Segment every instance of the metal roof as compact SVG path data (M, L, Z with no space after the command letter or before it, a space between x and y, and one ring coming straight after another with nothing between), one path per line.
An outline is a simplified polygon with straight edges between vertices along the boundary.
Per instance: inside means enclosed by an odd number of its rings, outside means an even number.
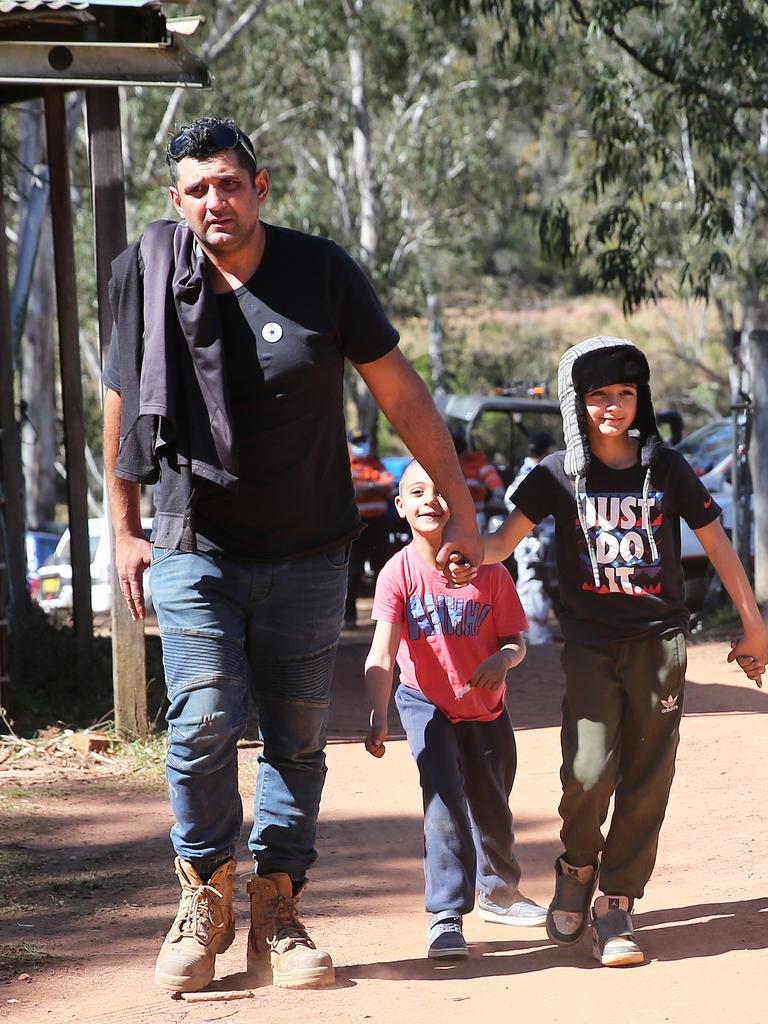
M158 0L62 1L22 0L15 2L0 0L0 103L11 103L39 93L42 87L56 84L68 88L115 85L147 85L205 87L210 84L208 69L203 61L186 49L174 28L174 19L167 21Z
M451 394L435 396L436 405L443 415L470 422L474 421L480 413L489 411L511 413L560 413L559 401L553 399L490 395L461 395Z
M159 0L19 0L19 2L10 2L10 0L0 0L0 13L9 13L17 11L33 11L46 8L57 11L63 8L81 10L91 7L109 6L114 7L132 7L136 8L159 2Z

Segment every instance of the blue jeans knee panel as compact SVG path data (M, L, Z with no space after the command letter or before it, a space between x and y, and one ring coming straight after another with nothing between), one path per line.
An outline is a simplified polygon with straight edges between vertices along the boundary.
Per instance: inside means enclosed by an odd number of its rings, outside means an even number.
M168 766L194 775L214 773L226 759L236 756L236 742L243 734L247 716L247 693L242 646L217 632L206 633L176 629L161 630L168 696L170 704L165 717L169 727Z
M254 658L251 662L254 679L254 690L267 700L271 698L289 702L313 703L327 705L329 701L330 689L337 647L335 641L323 649L301 656L270 660Z

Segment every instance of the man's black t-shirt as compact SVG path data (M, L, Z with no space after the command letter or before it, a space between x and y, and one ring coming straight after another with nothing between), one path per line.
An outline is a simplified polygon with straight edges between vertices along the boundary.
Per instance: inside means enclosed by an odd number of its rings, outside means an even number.
M224 343L224 367L239 461L239 487L236 494L200 478L195 480L194 519L198 550L223 552L229 556L262 561L292 558L328 549L355 536L360 528L350 476L343 406L344 359L357 363L371 362L387 354L399 340L365 274L335 242L266 223L266 247L254 277L237 290L217 296ZM180 483L177 473L166 463L161 463L161 479L154 492L157 509L173 506L173 493ZM105 386L120 392L117 346L113 341L104 374Z
M564 473L564 451L547 456L521 483L510 500L527 518L537 523L550 514L555 517L557 566L562 606L561 624L567 642L596 645L653 635L663 636L687 630L689 615L684 604L684 588L680 554L680 516L695 530L715 520L722 511L681 454L671 449L661 448L652 467L648 500L648 522L655 544L655 558L642 518L643 486L647 470L638 464L622 471L610 468L594 458L581 487L590 541L597 558L600 586L595 585L591 560L577 510L574 481Z

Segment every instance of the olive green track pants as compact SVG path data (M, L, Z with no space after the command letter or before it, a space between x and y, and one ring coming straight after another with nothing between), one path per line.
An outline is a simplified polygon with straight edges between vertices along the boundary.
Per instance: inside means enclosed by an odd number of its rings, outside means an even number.
M565 860L577 866L600 862L599 888L606 894L640 898L655 864L659 834L666 810L674 773L684 692L686 646L683 634L661 639L654 637L600 646L565 644L561 659L566 678L566 691L562 709L561 745L563 758L561 778L563 792L559 812L563 822L561 832ZM614 807L606 837L601 833L613 795Z

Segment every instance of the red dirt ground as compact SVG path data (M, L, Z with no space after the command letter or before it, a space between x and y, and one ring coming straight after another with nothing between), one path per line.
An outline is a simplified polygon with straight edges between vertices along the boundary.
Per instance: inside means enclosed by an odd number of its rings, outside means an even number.
M3 774L3 842L27 864L17 885L11 870L0 910L0 948L30 951L27 962L9 961L0 976L0 1018L19 1023L151 1024L272 1024L321 1016L326 1022L464 1022L469 1018L541 1024L592 1024L597 1021L762 1024L768 1020L768 916L765 727L768 697L725 661L727 643L699 643L690 649L687 698L676 777L654 877L636 911L636 926L648 963L621 971L602 968L591 958L587 937L572 951L553 947L542 928L515 929L484 923L474 913L464 920L472 955L460 965L440 966L426 960L420 837L420 798L415 769L394 714L386 755L380 762L367 755L360 741L366 724L360 670L371 632L345 633L338 661L327 781L320 826L320 856L305 902L305 915L315 940L334 954L338 980L333 989L299 993L262 987L246 1000L193 1004L172 999L152 986L153 959L174 912L176 892L169 841L170 814L161 785L63 771L54 777L31 770ZM562 689L557 646L534 648L511 679L509 700L519 744L518 777L512 799L525 891L541 902L549 902L558 840L559 707ZM218 960L216 989L249 989L245 968L247 850L242 844L236 900L240 926L233 947ZM242 749L242 782L246 810L252 795L256 749ZM45 898L27 899L38 876L45 879Z

